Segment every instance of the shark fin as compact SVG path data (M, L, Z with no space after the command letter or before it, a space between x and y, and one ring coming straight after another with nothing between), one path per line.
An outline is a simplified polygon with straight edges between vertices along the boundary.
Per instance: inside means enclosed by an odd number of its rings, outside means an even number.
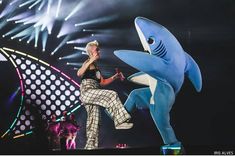
M139 72L137 73L136 73L132 75L127 78L128 80L137 84L149 86L149 78L148 80L149 75L143 72Z
M202 79L200 70L197 64L191 56L185 52L186 61L185 74L190 80L194 86L198 93L199 92L200 92L202 88Z

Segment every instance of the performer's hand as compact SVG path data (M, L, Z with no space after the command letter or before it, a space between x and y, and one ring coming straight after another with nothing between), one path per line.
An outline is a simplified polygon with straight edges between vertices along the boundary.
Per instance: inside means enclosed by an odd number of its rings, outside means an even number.
M122 82L125 78L122 72L119 72L121 71L117 68L115 68L117 76L118 79L119 77Z
M118 78L119 78L118 73L116 73L116 74L112 76L113 81L114 80Z
M91 55L89 62L92 63L97 60L99 59L99 55L97 54L92 56Z
M125 78L122 72L119 72L118 74L118 78L119 77L121 81L124 81Z

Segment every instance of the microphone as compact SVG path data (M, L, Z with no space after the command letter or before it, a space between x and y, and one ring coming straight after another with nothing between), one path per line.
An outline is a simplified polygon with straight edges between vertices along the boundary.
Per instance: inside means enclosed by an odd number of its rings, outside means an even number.
M119 68L115 68L117 74L118 73L120 75L120 79L122 82L125 78L124 75L120 72Z

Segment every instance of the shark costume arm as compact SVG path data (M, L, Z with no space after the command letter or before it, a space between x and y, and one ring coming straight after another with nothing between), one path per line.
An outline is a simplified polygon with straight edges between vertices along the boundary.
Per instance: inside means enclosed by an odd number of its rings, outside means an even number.
M155 57L146 53L140 51L128 50L118 50L114 51L114 53L116 56L129 65L149 75L154 78L165 82L165 80L160 78L163 77L162 72L163 71L167 69L167 65L164 59L157 57ZM138 61L135 61L137 60L132 58L138 58ZM159 76L156 76L157 75Z

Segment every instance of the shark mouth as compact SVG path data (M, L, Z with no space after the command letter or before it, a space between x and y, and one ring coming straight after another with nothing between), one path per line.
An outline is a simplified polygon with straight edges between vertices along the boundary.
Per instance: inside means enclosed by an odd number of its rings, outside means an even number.
M151 50L149 45L148 42L147 42L145 37L143 33L137 24L135 24L137 32L139 36L141 42L143 46L144 50L150 52Z
M154 49L153 50L153 54L154 54L162 58L163 57L165 56L167 52L165 47L163 43L162 42L161 40L160 42L156 48Z

